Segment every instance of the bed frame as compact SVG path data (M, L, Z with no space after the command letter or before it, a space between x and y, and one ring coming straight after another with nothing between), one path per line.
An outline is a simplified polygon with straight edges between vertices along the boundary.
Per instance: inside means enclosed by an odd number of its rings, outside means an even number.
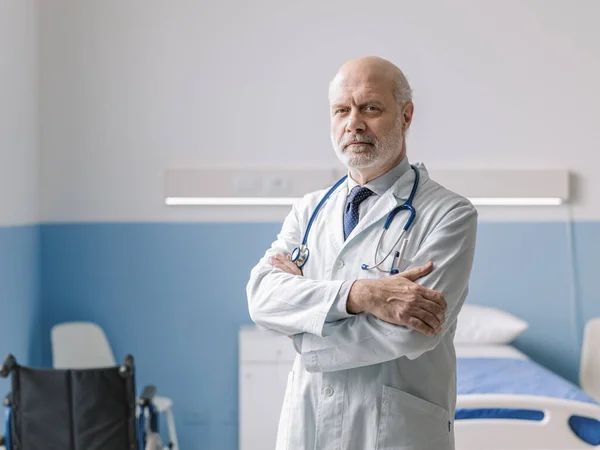
M570 428L569 419L573 414L600 420L600 405L570 400L538 396L503 394L469 394L457 396L457 409L472 408L503 408L536 410L544 413L544 417L541 421L510 419L472 419L456 420L454 426L456 450L574 450L600 448L600 446L593 446L580 439Z
M595 318L588 321L585 326L582 347L580 371L580 386L586 393L600 402L600 318Z

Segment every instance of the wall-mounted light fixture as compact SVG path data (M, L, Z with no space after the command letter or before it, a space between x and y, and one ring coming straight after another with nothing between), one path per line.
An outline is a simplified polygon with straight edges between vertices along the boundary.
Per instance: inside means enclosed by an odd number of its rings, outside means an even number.
M202 169L177 169L167 170L165 174L165 204L172 206L200 206L204 205L217 206L236 206L241 205L274 206L289 205L308 192L329 187L345 173L337 169L241 168L206 168ZM431 178L445 187L466 197L476 206L557 206L569 200L569 172L565 170L537 170L515 169L506 170L486 169L429 169Z

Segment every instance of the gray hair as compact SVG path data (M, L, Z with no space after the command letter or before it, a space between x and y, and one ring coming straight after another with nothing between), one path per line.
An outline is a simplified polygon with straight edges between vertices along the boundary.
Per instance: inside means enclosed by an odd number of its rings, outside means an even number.
M394 95L400 109L402 109L405 104L412 101L412 90L409 84L407 79L403 73L399 68L394 77L394 85L395 83Z

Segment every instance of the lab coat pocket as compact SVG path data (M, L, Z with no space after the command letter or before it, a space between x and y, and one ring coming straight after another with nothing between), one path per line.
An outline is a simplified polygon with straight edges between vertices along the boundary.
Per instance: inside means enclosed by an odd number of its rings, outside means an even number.
M291 413L292 415L292 398L293 390L294 372L292 371L288 374L287 382L278 428L276 446L276 450L287 450L289 447L289 432L292 420Z
M379 420L376 450L452 450L449 416L448 412L439 406L400 390L384 385L382 395L381 414Z
M412 261L408 259L404 258L398 263L398 268L399 272L404 272L410 265Z
M382 273L376 270L372 272L378 272L382 276L389 276L389 273L392 267L392 263L394 262L394 258L397 248L396 248L390 253L390 248L380 248L376 254L376 261L377 263L385 259L385 261L380 267L385 271ZM403 272L408 268L412 261L411 260L412 256L407 249L404 255L401 260L397 263L397 267L399 272Z

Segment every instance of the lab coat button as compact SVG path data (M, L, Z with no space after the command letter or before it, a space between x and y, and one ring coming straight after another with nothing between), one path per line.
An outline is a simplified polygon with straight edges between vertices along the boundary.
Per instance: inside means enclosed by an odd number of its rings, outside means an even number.
M338 269L341 269L344 265L345 264L343 260L338 260L336 265Z
M331 397L333 395L334 391L332 387L328 386L324 389L324 391L325 395Z

